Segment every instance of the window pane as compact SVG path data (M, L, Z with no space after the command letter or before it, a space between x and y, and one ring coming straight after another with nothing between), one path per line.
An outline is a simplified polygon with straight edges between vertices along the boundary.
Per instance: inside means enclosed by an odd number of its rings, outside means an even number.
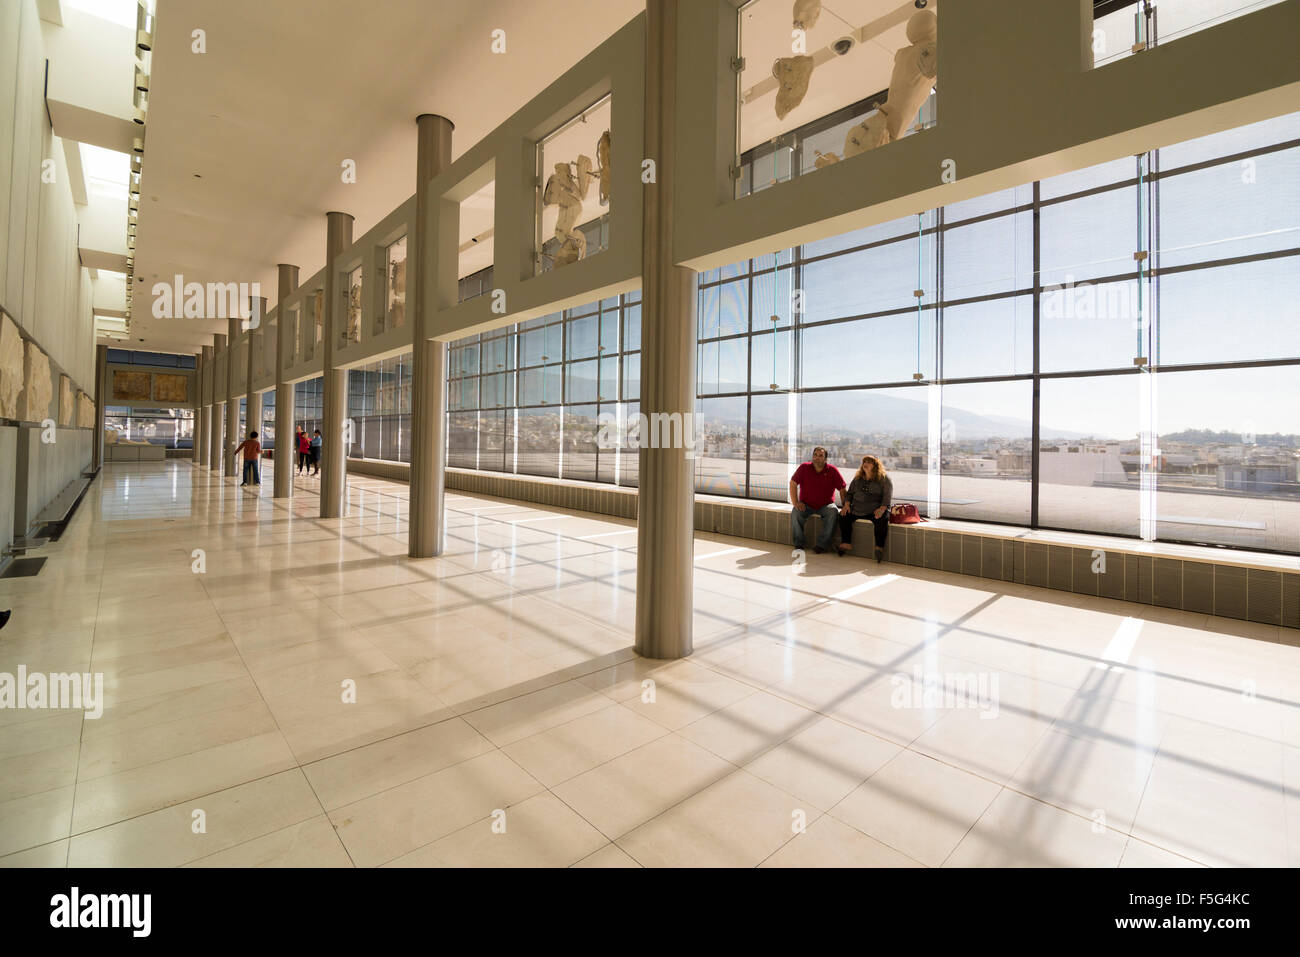
M749 451L750 457L749 497L778 501L788 501L788 484L792 473L788 463L792 456L790 446L796 435L792 425L797 425L798 396L792 393L780 394L756 394L751 398Z
M1159 280L1160 338L1158 358L1163 365L1174 364L1300 357L1300 257L1287 257L1160 276Z
M514 445L513 441L514 413L509 410L483 411L479 417L479 468L497 471L513 471Z
M558 477L561 427L560 410L556 409L520 409L518 415L518 469L519 473Z
M768 390L793 388L793 371L790 356L792 333L788 325L766 335L755 335L752 339L751 374L751 388L756 391L766 388Z
M640 376L640 353L634 353L626 356L624 360L623 385L623 399L635 401L639 398Z
M824 320L912 307L917 302L914 293L918 281L925 282L925 263L934 264L932 255L925 256L924 261L918 261L919 249L916 239L907 239L896 243L806 264L803 268L803 288L805 292L805 321L810 323ZM932 246L932 237L926 237L925 245ZM929 280L931 296L934 290L932 276Z
M1030 212L995 218L945 231L943 272L944 298L949 301L977 297L1033 287L1033 218Z
M1300 452L1300 402L1300 366L1158 374L1156 383L1160 457L1157 481L1157 532L1158 538L1295 552L1300 548L1300 485L1297 481L1297 456Z
M1263 253L1300 246L1300 148L1250 158L1245 169L1239 162L1169 176L1159 182L1160 268Z
M1141 427L1139 396L1142 373L1088 378L1044 380L1041 387L1039 521L1043 526L1137 537L1140 531L1139 431ZM1028 468L1022 460L1015 465Z
M927 379L934 376L934 309L926 309L919 318L914 313L808 327L803 330L801 357L801 380L803 387L854 386L911 380L918 371ZM756 358L755 375L761 371Z
M775 271L756 275L753 280L753 302L752 331L765 332L773 328L773 316L777 317L777 325L790 326L794 269L788 265ZM760 261L767 269L774 264L774 257L769 256ZM789 255L782 255L782 262L789 264L791 260Z
M745 495L745 462L746 398L741 396L713 399L699 400L696 413L695 486L698 493L738 497Z
M702 394L710 394L745 391L748 385L746 371L748 360L748 338L734 338L718 341L701 343L698 352L697 390Z
M624 334L623 349L627 351L639 350L641 341L640 329L641 315L641 305L629 305L624 311Z
M944 307L942 329L943 343L943 375L947 378L959 378L1022 374L1033 372L1033 319L1032 296L1020 296Z
M1030 450L1032 387L1030 380L956 385L942 387L941 478L940 516L955 519L973 519L1027 526L1030 516L1030 480L1020 466Z
M742 279L700 289L699 307L699 339L705 339L745 332L748 326L748 280Z
M1044 207L1040 215L1041 281L1045 286L1137 272L1132 254L1136 251L1136 189L1126 188L1114 190Z
M474 468L478 466L477 457L478 413L474 412L450 413L448 421L448 442L447 463L448 467Z
M1149 283L1143 283L1143 298L1139 303L1139 284L1135 279L1116 283L1061 285L1045 288L1041 300L1040 323L1040 355L1042 371L1049 372L1089 369L1128 368L1133 366L1133 359L1147 351L1139 331L1138 316L1144 313L1149 317L1151 311Z
M567 364L567 380L566 401L570 403L588 403L596 401L598 394L598 359Z
M597 477L597 463L598 449L596 440L599 432L598 411L595 405L571 406L565 410L563 471L565 478L581 481L595 481ZM606 453L612 457L613 451Z
M591 315L568 323L567 359L577 359L593 357L597 354L599 346L599 316Z

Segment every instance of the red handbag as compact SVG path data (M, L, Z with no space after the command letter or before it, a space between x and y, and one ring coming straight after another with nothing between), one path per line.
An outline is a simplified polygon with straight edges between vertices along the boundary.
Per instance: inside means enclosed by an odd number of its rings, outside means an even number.
M890 512L890 524L916 524L924 521L915 505L910 503L892 505Z

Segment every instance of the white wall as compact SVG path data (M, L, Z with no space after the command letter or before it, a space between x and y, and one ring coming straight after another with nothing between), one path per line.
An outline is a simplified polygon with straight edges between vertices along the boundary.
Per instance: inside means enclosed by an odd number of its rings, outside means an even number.
M28 338L34 339L59 369L70 376L78 388L94 395L94 333L91 292L86 270L79 265L77 212L61 141L53 134L44 103L45 53L36 0L7 0L0 4L0 142L12 143L12 149L0 149L0 304ZM44 160L52 161L46 183L42 178Z
M16 428L18 445L16 487L18 491L13 507L14 517L10 525L15 532L26 532L42 509L90 466L93 431L85 429L58 428L56 441L47 444L41 438L43 430L37 427Z
M53 396L47 415L58 420L59 373L68 374L76 388L95 395L92 284L79 259L77 210L63 147L50 125L44 97L46 52L36 0L1 0L0 5L0 307L13 318L25 338L34 340L52 361ZM92 429L59 429L56 443L41 443L39 429L0 427L0 542L11 543L14 529L27 523L91 463ZM19 459L26 464L20 475Z

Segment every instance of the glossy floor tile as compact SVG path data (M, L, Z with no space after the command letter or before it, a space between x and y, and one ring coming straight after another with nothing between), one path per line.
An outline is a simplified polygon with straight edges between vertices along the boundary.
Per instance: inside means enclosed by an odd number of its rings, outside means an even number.
M0 580L0 605L15 612L0 638L0 672L86 673L103 676L102 716L78 706L0 709L0 866L304 867L399 866L1129 867L1300 864L1300 645L1290 630L825 554L793 563L787 548L712 534L696 535L694 655L683 661L644 660L634 654L636 534L628 521L448 492L445 553L427 561L406 558L406 486L351 475L344 517L319 519L318 480L300 477L292 499L272 499L270 468L259 491L174 459L151 465L108 465L36 578Z

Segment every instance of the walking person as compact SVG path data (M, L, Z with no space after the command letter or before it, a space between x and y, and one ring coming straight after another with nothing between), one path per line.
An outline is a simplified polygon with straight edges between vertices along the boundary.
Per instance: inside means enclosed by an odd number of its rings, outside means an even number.
M313 433L310 444L311 463L314 469L312 474L319 475L320 471L320 461L323 444L323 438L319 429L315 429Z
M296 436L296 447L298 454L298 474L302 474L307 469L310 457L310 438L303 427L299 427Z
M243 476L241 488L250 484L250 474L252 477L252 484L260 486L260 474L259 461L262 448L257 440L258 435L257 431L251 431L247 439L239 444L235 450L235 454L243 453Z
M865 455L848 488L839 520L842 539L838 553L842 555L851 550L854 523L859 519L870 518L873 524L875 549L874 554L877 563L882 562L889 529L889 514L892 501L892 482L880 460L876 456Z
M793 474L789 487L789 497L793 507L791 515L793 544L796 549L804 549L804 527L809 517L814 514L819 515L821 520L820 534L814 552L821 555L829 548L834 534L837 509L834 504L836 491L843 493L846 486L842 476L836 467L827 463L827 450L819 446L814 449L811 461L802 463Z

